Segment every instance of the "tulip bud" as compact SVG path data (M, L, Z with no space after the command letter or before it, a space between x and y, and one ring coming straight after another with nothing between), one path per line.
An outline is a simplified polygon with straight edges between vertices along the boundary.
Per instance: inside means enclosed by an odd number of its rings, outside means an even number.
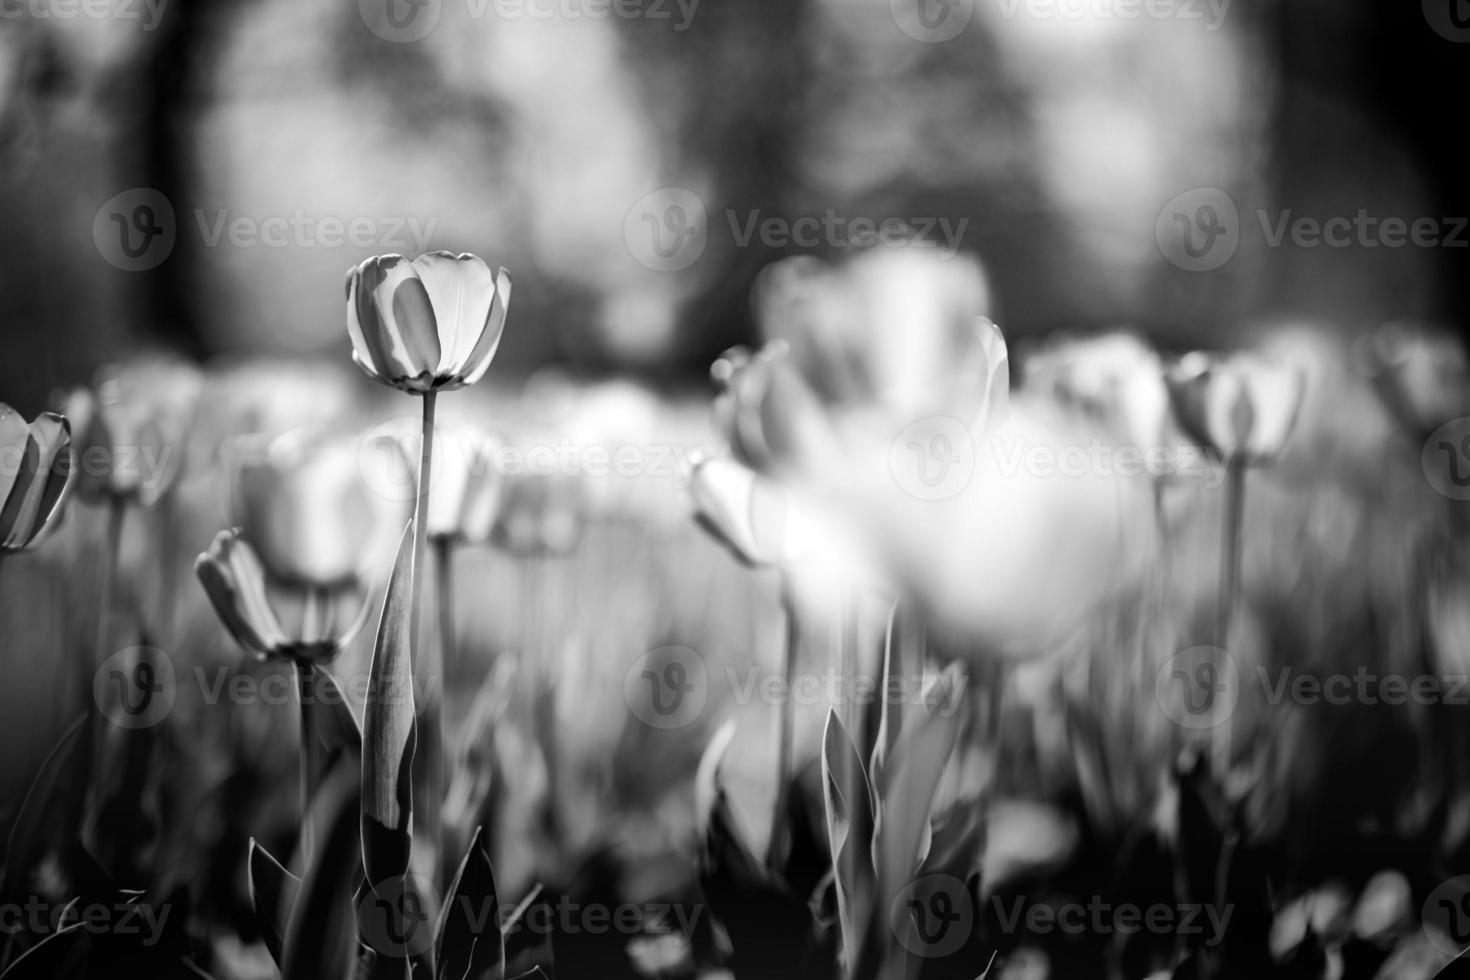
M1186 433L1200 445L1222 457L1235 457L1250 465L1270 462L1283 451L1299 413L1305 392L1306 374L1300 367L1253 354L1222 356L1196 352L1187 355L1165 373L1177 419Z
M790 501L777 485L735 462L717 457L701 457L694 462L690 478L689 491L696 521L717 541L723 545L741 562L752 567L788 565L802 557L804 551L800 526L795 523Z
M52 413L42 413L29 425L9 406L0 403L0 484L0 555L25 550L46 527L58 518L74 476L70 428L67 419Z
M1364 370L1372 380L1383 402L1407 431L1422 438L1450 420L1470 413L1470 368L1464 347L1455 337L1419 324L1401 321L1384 325L1367 338L1358 348Z
M383 383L416 395L474 385L489 367L500 342L511 292L511 279L504 268L494 271L475 255L435 251L410 261L394 254L371 257L347 273L347 324L353 347L353 359L364 372Z
M495 454L497 443L491 435L466 428L439 426L435 433L433 485L429 501L427 528L429 538L473 545L489 542L502 500L505 479L496 467Z
M375 526L377 514L361 477L353 444L345 440L330 440L297 430L265 443L247 437L232 444L232 510L235 520L273 578L286 585L331 589L354 585L370 556L366 552L372 536L364 531Z
M1108 426L1130 446L1146 451L1162 446L1169 415L1169 392L1164 380L1162 362L1154 350L1135 334L1120 331L1084 339L1059 341L1026 360L1025 372L1027 388L1048 390L1057 400Z

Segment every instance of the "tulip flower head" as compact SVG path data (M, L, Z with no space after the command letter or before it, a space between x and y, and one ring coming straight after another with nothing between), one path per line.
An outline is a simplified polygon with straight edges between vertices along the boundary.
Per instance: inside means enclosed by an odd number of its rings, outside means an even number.
M289 631L283 624L264 564L238 528L218 532L208 551L198 556L194 570L222 624L244 650L263 660L278 659L301 663L323 663L331 661L366 622L370 604L364 595L360 602L346 592L326 595L324 608L302 611L297 629Z
M1156 352L1135 334L1119 331L1088 338L1057 341L1026 360L1025 370L1027 388L1046 391L1063 404L1107 426L1128 445L1147 451L1161 446L1169 418L1169 392L1163 377L1163 365Z
M391 547L389 510L402 511L403 502L383 499L369 491L360 469L356 442L297 430L268 441L247 437L235 441L228 449L232 518L274 581L298 589L338 590L356 588L365 570L378 566Z
M487 433L468 427L440 425L435 430L433 489L429 502L427 532L430 539L458 544L479 545L490 540L502 500L505 481L496 464L497 440Z
M505 268L495 271L475 255L435 251L412 260L393 254L371 257L347 273L347 319L355 363L372 378L412 394L452 390L475 384L489 367L501 339L511 292L511 280Z
M696 522L745 565L752 567L787 566L802 558L806 551L800 524L795 518L789 498L777 484L730 459L705 455L694 461L690 476L689 491Z
M1224 459L1237 459L1249 466L1269 463L1283 451L1297 420L1305 392L1306 374L1299 366L1253 354L1245 353L1223 356L1194 351L1183 358L1165 374L1177 419L1187 434L1201 446Z
M60 514L74 477L70 427L65 417L45 412L28 424L9 406L0 403L0 475L0 555L24 551Z
M1421 439L1448 421L1470 413L1470 367L1464 346L1451 334L1416 323L1401 321L1383 325L1359 346L1365 371L1372 380L1382 401L1404 428Z
M147 360L105 371L94 388L75 389L65 397L63 412L72 424L79 471L76 490L83 499L97 503L113 500L130 501L149 508L171 488L180 470L194 407L202 383L199 373L192 367L163 360Z

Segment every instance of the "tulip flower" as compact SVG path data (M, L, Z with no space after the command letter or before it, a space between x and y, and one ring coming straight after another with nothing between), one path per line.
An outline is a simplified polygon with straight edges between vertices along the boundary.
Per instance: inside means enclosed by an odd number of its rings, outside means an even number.
M383 383L423 397L418 499L414 515L414 561L407 574L411 616L410 637L417 637L421 575L413 572L425 566L436 394L475 384L489 367L500 342L511 292L511 279L504 268L494 271L476 255L435 251L411 261L394 254L371 257L348 272L346 286L348 332L353 346L353 360L365 373ZM435 705L427 703L425 727L417 768L435 775L429 792L441 797L442 739ZM437 845L436 829L428 826L424 836L429 849Z
M1470 413L1470 367L1463 344L1455 336L1417 323L1399 321L1384 325L1370 335L1359 347L1363 367L1385 405L1407 432L1421 441L1446 422Z
M1186 433L1200 445L1225 460L1238 459L1244 466L1270 463L1282 452L1294 427L1305 392L1306 376L1301 367L1252 354L1240 354L1224 357L1195 351L1183 358L1165 374L1176 416Z
M411 261L397 254L371 257L347 273L347 319L355 363L372 378L412 394L425 395L474 385L489 367L501 338L511 292L511 280L504 267L494 272L480 257L436 250Z
M1217 605L1217 644L1228 650L1231 625L1239 604L1243 520L1247 469L1273 462L1284 449L1298 417L1305 394L1306 373L1297 365L1251 353L1223 356L1194 351L1165 373L1178 422L1190 437L1222 461L1226 474L1219 594ZM1230 764L1229 716L1212 725L1216 773L1225 774Z
M371 496L360 473L356 445L351 441L295 430L269 441L246 437L228 443L224 454L230 478L232 516L274 580L284 585L305 590L335 591L356 586L366 567L385 554L386 533L375 533L397 521L379 520L378 512L391 504Z
M278 660L296 664L323 665L331 663L364 624L368 609L367 596L343 593L327 596L324 607L305 606L300 621L289 630L283 624L275 596L279 587L272 582L260 555L238 527L218 532L208 551L198 556L194 570L221 623L244 651L262 660ZM340 615L346 608L349 616Z
M1108 426L1130 446L1146 451L1160 447L1169 418L1169 392L1163 377L1163 365L1156 352L1134 333L1119 331L1088 338L1057 341L1026 360L1025 369L1026 387L1049 390L1059 401Z
M40 533L58 519L72 484L75 473L71 444L71 432L67 419L54 413L43 413L28 425L20 415L7 405L0 404L0 481L0 556L26 550Z
M794 526L789 499L775 483L732 460L711 456L701 456L694 460L690 474L689 491L696 521L716 541L726 547L736 559L753 568L789 565L801 557L803 551L799 527Z

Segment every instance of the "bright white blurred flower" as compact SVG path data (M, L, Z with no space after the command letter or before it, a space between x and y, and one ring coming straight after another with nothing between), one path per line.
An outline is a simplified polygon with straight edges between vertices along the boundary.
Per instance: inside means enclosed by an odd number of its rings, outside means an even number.
M1147 451L1162 446L1169 419L1169 394L1164 379L1164 367L1157 353L1134 332L1116 331L1092 337L1054 341L1027 359L1024 368L1027 389L1050 391L1058 400L1109 427L1127 445Z

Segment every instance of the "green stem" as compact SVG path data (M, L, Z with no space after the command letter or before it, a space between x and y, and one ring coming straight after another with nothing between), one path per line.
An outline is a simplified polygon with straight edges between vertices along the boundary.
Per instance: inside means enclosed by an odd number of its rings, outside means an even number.
M441 688L443 666L438 644L422 642L420 631L423 581L427 577L428 511L431 487L436 392L423 394L422 435L418 489L415 514L413 598L410 633L413 639L418 718L417 744L414 760L416 798L421 802L415 809L414 822L428 867L434 867L440 843L440 809L443 796L444 775Z
M299 848L308 867L312 856L313 846L309 816L311 800L320 779L315 763L316 755L312 743L314 735L312 706L315 694L313 668L309 663L296 661L293 668L296 675L300 718L300 823Z
M1240 573L1243 545L1242 535L1245 489L1246 464L1237 457L1226 460L1225 511L1221 552L1222 562L1217 609L1217 645L1229 655L1231 625L1238 608L1240 593ZM1217 698L1214 703L1216 722L1212 727L1216 778L1224 780L1230 763L1231 729L1229 716L1223 713L1223 701Z
M447 669L456 659L453 605L452 543L447 537L434 540L438 613L441 651L441 660Z
M779 707L778 746L776 760L776 791L772 825L767 854L767 866L778 871L786 851L786 814L793 750L794 704L791 695L800 640L800 626L790 577L782 571L781 598L785 627L783 651L783 700Z

